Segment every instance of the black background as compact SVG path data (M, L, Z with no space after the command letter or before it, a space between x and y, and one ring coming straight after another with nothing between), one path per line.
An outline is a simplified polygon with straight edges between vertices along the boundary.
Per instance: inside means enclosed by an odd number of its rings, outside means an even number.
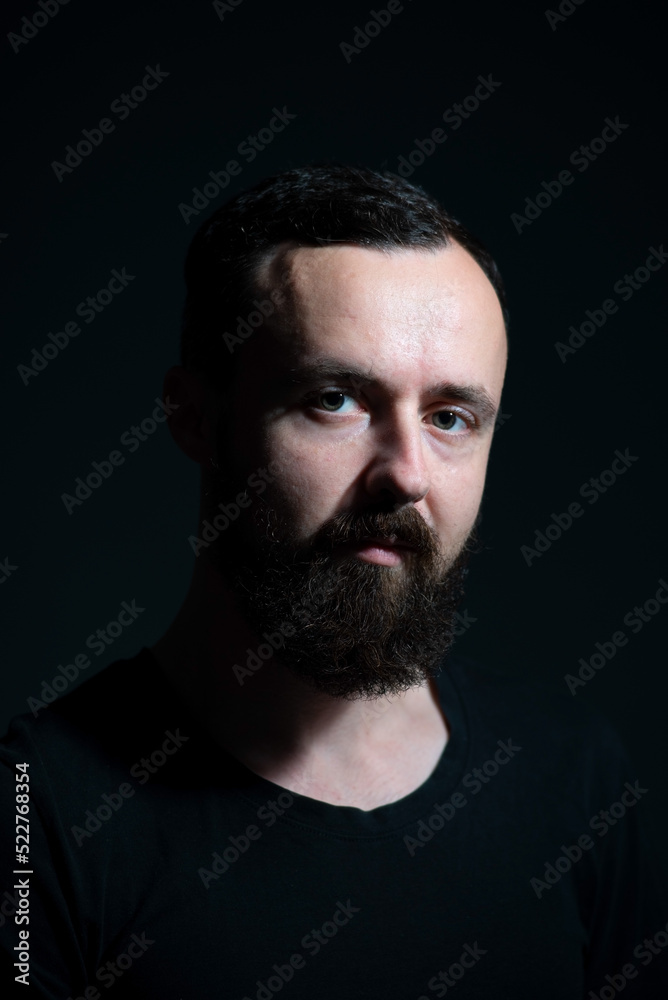
M634 636L623 616L653 597L668 570L663 534L665 511L665 267L623 303L612 287L668 238L664 209L664 62L657 9L587 0L551 28L543 3L465 5L411 0L349 63L340 50L383 4L243 1L221 20L211 2L86 4L72 0L15 53L5 36L38 10L36 2L10 5L1 41L4 47L4 202L0 253L7 282L3 345L4 463L1 556L15 567L0 589L4 622L1 727L82 651L94 662L81 678L156 641L185 596L194 557L186 538L196 530L200 471L175 448L163 423L132 455L118 443L123 432L152 414L166 368L177 361L183 257L197 224L228 197L271 173L312 160L333 159L392 169L438 126L449 136L411 175L488 244L502 269L512 306L510 367L483 507L484 552L474 561L465 609L474 619L457 649L603 710L620 729L648 794L645 809L661 830L668 817L665 785L666 605ZM26 386L17 369L72 319L78 303L107 285L113 267L136 276L124 291ZM563 678L621 628L629 644L572 697ZM114 449L123 451L126 462L69 515L60 497ZM618 313L562 363L554 346L608 297L619 303ZM178 207L234 157L244 170L187 226ZM85 638L119 614L121 602L134 600L146 610L101 657L86 651ZM528 567L520 549L575 500L586 513ZM561 171L570 168L576 180L520 234L510 218ZM51 165L106 116L117 128L59 183ZM146 66L158 65L170 75L123 122L109 112L110 102L142 82ZM501 84L456 132L443 125L442 115L490 74ZM283 106L297 116L251 164L236 149ZM616 448L638 458L593 506L578 496L581 485L610 467ZM568 162L572 152L601 134L608 116L629 126L583 173Z

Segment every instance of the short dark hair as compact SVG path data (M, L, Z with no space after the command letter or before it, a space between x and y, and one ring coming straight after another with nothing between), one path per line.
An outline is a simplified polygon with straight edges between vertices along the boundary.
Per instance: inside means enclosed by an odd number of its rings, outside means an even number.
M181 364L190 371L205 373L218 391L231 384L237 355L224 344L223 333L235 334L238 323L256 309L252 300L258 293L254 283L260 263L280 244L287 242L297 246L320 247L339 243L386 250L413 248L435 250L457 243L475 259L495 289L508 328L508 313L505 291L497 265L482 243L444 210L440 203L418 187L390 173L338 163L319 162L288 170L268 178L232 198L202 224L191 242L185 262L186 297L181 334Z

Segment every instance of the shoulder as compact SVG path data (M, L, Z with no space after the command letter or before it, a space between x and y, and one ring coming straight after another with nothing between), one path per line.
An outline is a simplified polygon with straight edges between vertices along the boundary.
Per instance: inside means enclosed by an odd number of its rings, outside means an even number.
M150 651L144 647L132 658L115 661L68 693L11 720L8 730L0 742L0 762L10 765L20 759L28 759L36 766L42 766L55 776L76 764L79 774L103 759L108 764L116 758L121 762L139 746L146 746L146 740L151 740L156 723L161 723L170 701L169 694Z
M484 713L486 718L517 722L525 731L537 730L547 739L581 739L595 732L599 737L616 738L616 730L602 712L577 700L576 696L557 691L544 681L516 676L473 658L456 656L445 662L444 669L469 709L477 713Z
M540 782L558 781L560 786L577 784L581 789L605 786L611 792L631 776L632 768L625 747L615 726L602 712L577 700L576 696L559 691L539 680L526 680L467 657L453 657L444 664L444 670L459 698L472 743L479 742L481 736L490 740L496 733L500 737L510 737L524 748L524 768Z

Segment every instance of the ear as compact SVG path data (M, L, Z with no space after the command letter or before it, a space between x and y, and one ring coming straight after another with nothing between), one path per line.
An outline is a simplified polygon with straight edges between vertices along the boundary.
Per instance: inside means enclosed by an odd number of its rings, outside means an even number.
M174 366L167 371L164 379L163 398L168 414L168 423L173 439L182 451L192 460L208 467L215 454L215 434L216 408L215 397L211 389L200 376L188 371L181 366Z

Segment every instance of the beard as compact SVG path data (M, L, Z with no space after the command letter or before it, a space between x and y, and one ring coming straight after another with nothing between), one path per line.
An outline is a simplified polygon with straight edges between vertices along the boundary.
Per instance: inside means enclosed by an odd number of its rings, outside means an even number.
M334 515L307 541L298 541L287 517L262 497L252 497L250 509L241 510L239 518L210 545L207 556L230 588L241 614L256 634L281 631L286 640L278 653L281 662L315 691L346 700L370 699L400 694L438 675L443 658L454 642L458 610L470 555L477 542L476 524L459 548L443 555L438 537L413 505L380 504ZM373 538L404 543L412 548L400 548L401 563L391 566L370 563L357 557L344 547ZM236 494L228 474L212 476L213 503Z

